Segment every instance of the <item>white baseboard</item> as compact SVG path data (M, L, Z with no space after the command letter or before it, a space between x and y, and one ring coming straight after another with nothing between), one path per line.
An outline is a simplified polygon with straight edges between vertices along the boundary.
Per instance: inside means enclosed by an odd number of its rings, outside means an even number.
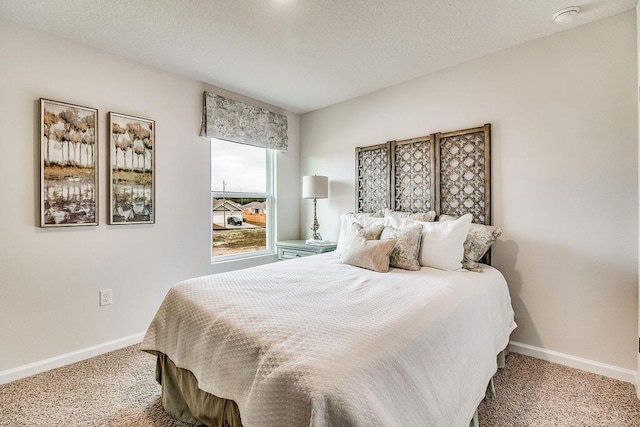
M143 340L144 333L139 333L122 338L32 363L3 371L0 371L0 384L5 384L23 378L50 370L139 343ZM550 350L513 341L510 341L509 347L510 351L597 374L634 384L638 384L636 371L622 368ZM637 387L639 397L640 399L640 387Z
M144 333L139 333L130 336L107 342L54 357L3 371L0 371L0 384L4 384L36 374L83 360L105 353L123 348L135 344L140 343L144 337Z
M636 385L636 371L631 370L618 367L554 351L513 341L510 341L509 348L510 352L518 353L585 371L609 377Z

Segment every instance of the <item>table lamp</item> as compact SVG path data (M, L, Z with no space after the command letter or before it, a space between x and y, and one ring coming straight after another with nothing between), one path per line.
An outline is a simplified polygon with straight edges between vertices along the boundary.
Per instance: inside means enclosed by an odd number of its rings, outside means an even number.
M328 198L328 176L320 176L314 175L312 176L303 176L302 189L302 197L306 199L313 199L314 213L313 225L310 228L313 232L312 238L305 241L308 243L317 243L322 241L322 236L318 233L319 225L317 218L316 211L317 199L323 199Z

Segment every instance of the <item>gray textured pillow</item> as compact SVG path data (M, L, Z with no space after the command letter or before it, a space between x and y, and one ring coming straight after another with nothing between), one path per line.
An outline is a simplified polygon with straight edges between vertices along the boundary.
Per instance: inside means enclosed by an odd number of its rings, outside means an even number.
M472 271L481 271L481 268L477 261L481 259L501 234L503 231L500 227L472 223L466 239L464 243L464 251L463 268ZM455 220L457 217L446 215L440 215L439 221Z
M349 232L347 238L346 238L343 252L341 254L342 259L345 254L349 249L354 239L358 237L362 237L366 240L379 240L384 227L382 224L369 226L370 227L363 227L360 223L354 222L349 228Z
M413 226L401 229L397 229L392 227L384 227L380 239L396 239L396 244L390 255L390 265L396 267L407 270L414 271L420 270L419 254L420 242L422 235L422 225L418 224Z
M384 211L384 216L387 217L400 218L398 219L405 218L409 218L414 220L419 221L431 222L435 220L436 215L436 211L422 212L415 213L409 212L394 211L387 208Z
M346 264L379 272L389 272L389 267L390 255L396 244L396 239L376 240L367 240L362 236L355 236L352 241L350 246L345 252L342 262Z

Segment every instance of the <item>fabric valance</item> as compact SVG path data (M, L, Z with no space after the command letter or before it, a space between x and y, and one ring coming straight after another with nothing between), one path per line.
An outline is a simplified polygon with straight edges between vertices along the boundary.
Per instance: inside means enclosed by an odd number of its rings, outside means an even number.
M287 125L287 116L235 100L224 97L208 92L204 92L204 103L201 136L220 139L243 144L283 151L287 151L288 146Z

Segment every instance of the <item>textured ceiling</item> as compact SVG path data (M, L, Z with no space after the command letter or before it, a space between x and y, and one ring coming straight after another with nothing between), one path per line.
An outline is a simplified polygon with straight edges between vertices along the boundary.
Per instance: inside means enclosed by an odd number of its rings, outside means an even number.
M636 0L315 0L0 0L0 18L45 31L144 63L251 97L299 113L303 113L359 96L563 30L605 18L634 8ZM563 7L579 5L582 11L571 24L561 26L552 21L551 16Z

